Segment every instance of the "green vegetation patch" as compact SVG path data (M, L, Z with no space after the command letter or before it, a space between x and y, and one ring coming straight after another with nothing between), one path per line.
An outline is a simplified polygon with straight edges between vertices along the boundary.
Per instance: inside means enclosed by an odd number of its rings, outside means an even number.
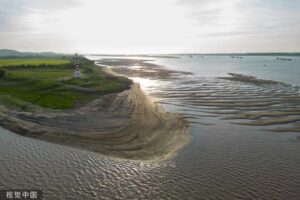
M120 77L112 77L108 76L106 77L90 77L79 79L72 79L64 81L64 83L81 87L95 90L100 94L123 91L124 90L129 89L130 83L132 83L128 79Z
M62 70L54 69L49 69L39 70L35 69L27 70L23 69L25 70L7 70L6 72L6 76L7 78L16 79L54 79L69 78L73 75L73 71L70 69L60 69Z
M7 105L25 109L28 103L52 109L69 109L81 106L104 94L122 91L129 88L131 84L131 81L122 77L114 77L107 74L99 67L94 65L94 63L82 57L80 59L83 78L79 79L73 78L74 66L71 59L47 59L43 58L39 59L0 59L1 70L5 72L3 76L0 79L0 103Z
M1 96L8 96L16 98L29 103L38 105L43 107L57 109L66 109L74 107L76 103L83 103L89 100L93 96L87 96L74 90L67 88L63 85L62 85L55 81L51 80L33 80L16 82L14 83L1 80L0 83L0 91Z
M31 66L48 65L60 65L69 64L70 62L71 61L67 59L53 58L18 58L14 59L0 59L0 67L15 66Z

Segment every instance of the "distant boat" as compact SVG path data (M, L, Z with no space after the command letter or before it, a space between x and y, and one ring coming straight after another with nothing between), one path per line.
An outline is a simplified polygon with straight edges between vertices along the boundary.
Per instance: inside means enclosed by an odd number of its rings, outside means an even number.
M244 57L238 56L231 56L231 58L237 58L242 59Z
M290 58L282 58L278 57L275 59L279 60L288 61L292 61L292 59Z

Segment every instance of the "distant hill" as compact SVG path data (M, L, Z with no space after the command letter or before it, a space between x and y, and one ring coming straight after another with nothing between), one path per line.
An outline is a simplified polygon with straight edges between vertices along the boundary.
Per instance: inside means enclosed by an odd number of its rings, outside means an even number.
M0 57L19 57L23 55L22 53L14 50L6 49L0 49Z
M56 57L67 56L67 54L63 54L50 52L43 52L39 53L29 52L20 52L15 50L5 49L0 49L0 58L27 58L33 57L31 58L39 57L54 58Z

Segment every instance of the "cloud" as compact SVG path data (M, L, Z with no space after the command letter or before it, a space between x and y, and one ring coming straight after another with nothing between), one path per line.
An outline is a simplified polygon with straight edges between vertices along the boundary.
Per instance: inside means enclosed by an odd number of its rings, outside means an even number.
M55 16L62 12L65 12L70 9L77 7L81 5L80 1L74 0L53 0L49 1L45 0L29 0L31 1L23 0L0 0L0 48L13 48L23 50L47 50L47 48L59 51L60 47L59 43L67 46L68 39L57 34L56 25L60 19Z
M29 0L31 1L23 0L0 0L0 31L8 32L11 31L23 31L30 27L28 24L24 24L24 19L29 15L46 15L50 13L63 11L70 8L75 7L80 5L80 2L76 0L53 0L49 1L45 0Z
M300 0L294 0L194 0L110 0L0 0L0 48L13 48L32 51L37 50L47 50L72 51L76 49L85 52L120 53L155 53L180 52L235 51L244 50L248 47L250 52L256 49L263 49L270 50L266 46L262 48L261 44L267 44L275 49L290 50L299 50L300 46L297 35L300 35Z
M195 21L200 26L206 26L211 27L209 32L203 34L222 35L220 34L230 35L231 32L235 35L241 33L241 35L257 33L266 32L284 31L290 29L296 30L300 27L299 23L300 15L300 1L294 0L289 1L283 0L246 0L217 0L213 1L197 0L177 0L177 4L186 6L189 11L188 12L187 17Z

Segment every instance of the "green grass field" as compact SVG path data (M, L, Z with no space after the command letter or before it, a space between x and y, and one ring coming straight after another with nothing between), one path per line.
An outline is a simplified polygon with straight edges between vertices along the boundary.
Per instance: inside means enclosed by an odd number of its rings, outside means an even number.
M43 64L48 65L59 65L66 64L70 63L70 60L64 59L58 59L40 58L19 58L21 59L15 58L17 59L0 59L0 67L11 66L29 65L31 65L35 66Z
M70 78L73 74L73 70L69 69L53 70L49 69L41 70L35 69L31 69L33 70L7 70L6 73L7 74L6 77L16 79L51 79Z
M89 97L74 90L72 90L61 85L54 81L22 81L21 82L8 85L6 84L1 84L2 83L0 80L0 93L1 95L13 97L18 99L29 103L36 104L43 107L57 109L66 109L74 107L76 103L83 103L89 100L92 96Z
M70 60L52 59L0 59L0 63L4 63L6 65L1 69L5 71L5 76L0 78L0 103L11 106L16 106L25 105L29 103L47 108L56 109L71 109L82 105L104 94L121 91L129 88L131 81L125 78L119 77L113 77L104 73L100 67L96 66L91 62L84 58L81 58L83 77L82 79L73 78L73 72L74 68ZM86 89L93 89L91 90L84 90Z

